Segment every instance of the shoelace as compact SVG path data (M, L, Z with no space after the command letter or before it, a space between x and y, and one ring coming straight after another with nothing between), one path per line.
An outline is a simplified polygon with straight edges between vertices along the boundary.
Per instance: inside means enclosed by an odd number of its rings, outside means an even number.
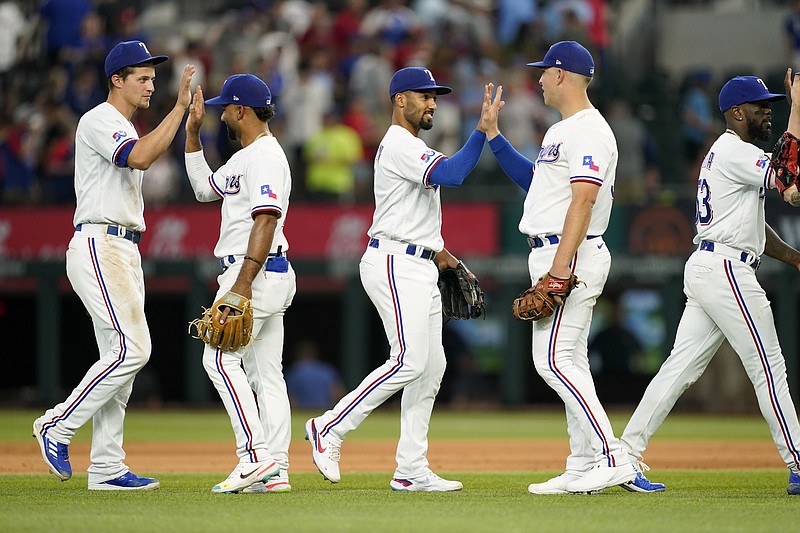
M330 459L333 461L338 462L340 459L340 448L339 446L329 445Z

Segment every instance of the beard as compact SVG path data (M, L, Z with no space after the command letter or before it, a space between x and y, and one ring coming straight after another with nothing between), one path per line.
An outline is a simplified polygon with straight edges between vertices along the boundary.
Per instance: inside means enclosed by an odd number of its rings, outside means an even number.
M433 125L432 119L429 121L425 121L424 118L421 118L418 123L419 128L422 130L427 130L425 131L432 129Z
M766 142L771 141L772 136L771 131L771 127L753 123L754 122L749 122L747 130L750 137L759 141Z
M237 133L226 124L227 135L229 140L232 141L236 141L238 140Z

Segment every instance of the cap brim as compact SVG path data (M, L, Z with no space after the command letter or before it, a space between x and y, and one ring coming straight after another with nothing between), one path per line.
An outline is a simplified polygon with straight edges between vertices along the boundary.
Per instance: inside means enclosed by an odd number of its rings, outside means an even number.
M207 105L228 105L229 103L224 99L220 96L218 96L213 98L205 100L204 103Z
M553 66L543 61L539 61L539 62L528 63L527 66L530 66L540 68L547 68Z
M395 94L406 91L422 92L434 90L437 95L441 95L448 94L452 92L452 88L446 86L432 85L424 86L405 89L393 93Z
M131 66L136 66L147 63L152 63L153 65L157 65L165 62L168 60L168 56L161 55L159 56L154 56L146 60Z

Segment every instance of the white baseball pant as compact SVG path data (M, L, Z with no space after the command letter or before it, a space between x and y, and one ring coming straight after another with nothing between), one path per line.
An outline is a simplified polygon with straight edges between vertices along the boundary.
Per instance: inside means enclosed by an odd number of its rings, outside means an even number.
M41 419L43 426L43 434L58 442L69 444L79 428L92 418L93 428L88 484L103 482L120 476L130 470L124 463L125 453L122 447L125 410L132 390L134 377L150 358L151 341L144 311L144 281L138 247L129 240L106 234L104 225L84 225L83 230L75 233L69 244L66 256L66 269L69 280L91 317L99 352L99 360L91 366L81 381L65 401L48 410Z
M429 424L434 404L446 367L446 361L442 341L442 323L441 298L438 288L438 268L435 262L402 253L391 253L368 246L360 262L360 275L364 288L380 315L390 347L389 357L385 363L370 373L354 390L343 397L333 408L317 418L320 435L338 444L376 408L398 391L402 389L400 435L396 454L397 468L393 477L404 479L414 479L430 472L427 456Z
M779 344L770 303L758 281L753 267L741 261L718 253L698 250L687 261L684 272L684 291L687 297L687 303L678 328L673 350L649 385L621 437L624 446L636 457L643 454L652 436L660 426L682 393L700 377L725 338L739 356L754 387L760 410L768 424L774 441L784 462L796 473L800 467L800 426L787 382L785 361Z
M533 361L537 372L564 402L571 453L566 460L566 471L577 473L584 472L596 466L620 466L630 462L630 458L616 437L606 413L597 396L588 361L588 337L594 305L606 282L612 257L601 237L582 241L571 264L573 271L582 282L570 295L563 306L558 307L552 317L533 322ZM556 245L546 244L542 247L532 249L528 259L532 284L551 267L556 250Z
M282 366L284 335L283 316L296 294L296 276L290 265L287 273L263 271L254 279L252 286L252 301L254 309L253 340L245 347L235 352L225 352L206 346L203 355L204 367L221 398L231 421L240 462L254 462L274 459L284 472L289 469L288 453L291 436L290 406ZM213 301L220 299L233 286L243 262L240 258L218 276L219 289Z

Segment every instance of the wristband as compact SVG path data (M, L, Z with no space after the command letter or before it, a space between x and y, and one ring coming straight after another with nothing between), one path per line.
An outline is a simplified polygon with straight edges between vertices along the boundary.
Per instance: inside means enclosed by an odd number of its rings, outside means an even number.
M263 262L256 259L250 256L246 255L244 257L245 260L250 260L256 263L262 268L263 268L264 264Z

